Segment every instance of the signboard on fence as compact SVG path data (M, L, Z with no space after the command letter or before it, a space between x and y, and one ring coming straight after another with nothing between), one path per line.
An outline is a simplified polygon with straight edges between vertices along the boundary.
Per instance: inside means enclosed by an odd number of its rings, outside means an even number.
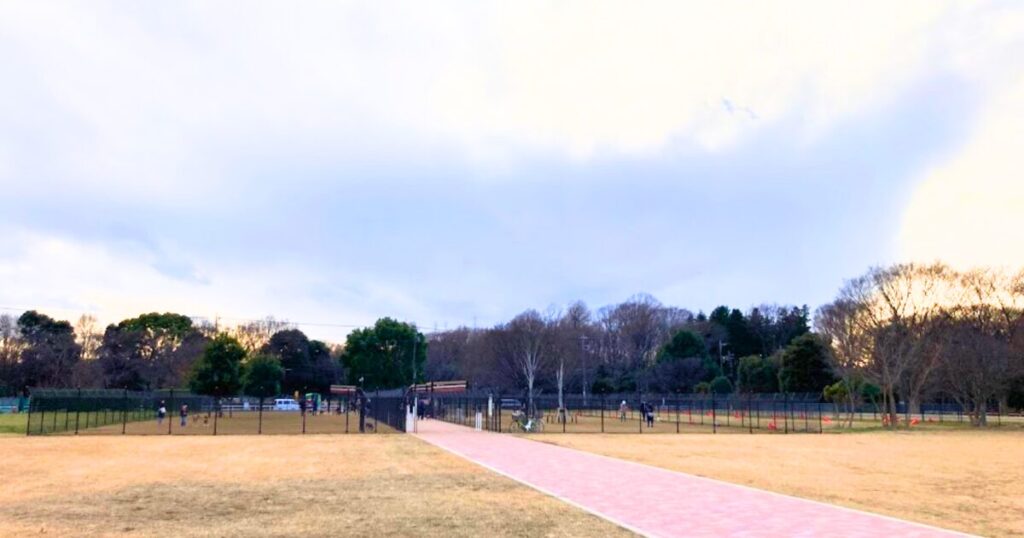
M356 391L356 387L351 385L330 385L330 393L333 395L354 395Z
M466 392L469 382L461 380L456 381L436 381L413 385L410 387L410 391L414 393L449 394Z

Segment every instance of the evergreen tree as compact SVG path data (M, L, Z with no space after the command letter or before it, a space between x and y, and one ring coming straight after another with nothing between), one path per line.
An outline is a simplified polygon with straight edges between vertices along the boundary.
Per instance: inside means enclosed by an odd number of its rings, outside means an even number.
M780 387L785 392L821 393L824 388L834 382L835 378L829 365L830 347L821 337L815 334L809 333L796 338L782 351L779 375Z

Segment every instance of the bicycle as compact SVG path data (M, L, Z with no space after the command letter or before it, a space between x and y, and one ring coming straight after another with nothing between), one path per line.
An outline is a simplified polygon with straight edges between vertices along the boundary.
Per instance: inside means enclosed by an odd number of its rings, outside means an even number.
M525 412L514 412L507 431L510 433L542 433L544 428L544 424L542 420L529 417Z

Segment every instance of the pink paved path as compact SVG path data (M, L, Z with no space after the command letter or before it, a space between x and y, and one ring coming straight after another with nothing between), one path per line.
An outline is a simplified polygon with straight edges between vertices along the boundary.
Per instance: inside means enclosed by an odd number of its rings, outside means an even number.
M428 442L610 520L635 532L650 536L723 536L934 537L965 536L959 533L694 476L525 439L510 435L474 431L469 428L434 420L419 421L418 436Z

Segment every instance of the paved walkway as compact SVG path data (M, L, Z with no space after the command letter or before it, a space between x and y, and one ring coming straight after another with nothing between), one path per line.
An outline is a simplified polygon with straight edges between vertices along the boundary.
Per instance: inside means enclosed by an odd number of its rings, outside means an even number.
M873 537L886 536L915 537L947 537L964 535L918 524L685 474L525 439L511 435L476 432L469 428L434 420L419 422L418 435L423 440L641 534L649 536L742 536Z

